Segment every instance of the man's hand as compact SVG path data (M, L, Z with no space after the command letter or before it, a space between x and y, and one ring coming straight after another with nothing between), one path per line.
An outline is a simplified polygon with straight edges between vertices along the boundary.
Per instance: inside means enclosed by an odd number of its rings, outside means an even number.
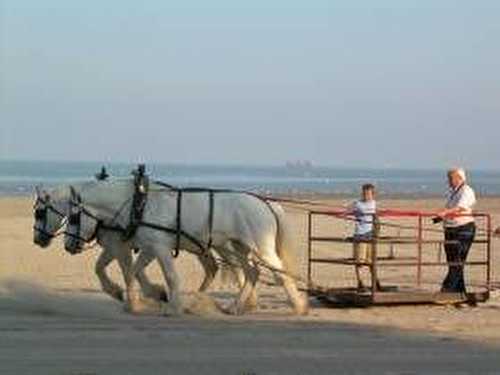
M439 211L436 215L436 216L441 218L444 219L460 215L465 211L466 211L464 208L460 207L455 207L450 209L446 209Z
M450 214L449 210L441 210L443 211L439 211L436 215L438 218L443 219Z

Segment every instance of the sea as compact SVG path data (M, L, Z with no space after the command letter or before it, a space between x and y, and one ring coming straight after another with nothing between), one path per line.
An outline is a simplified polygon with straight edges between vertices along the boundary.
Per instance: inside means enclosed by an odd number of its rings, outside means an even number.
M446 172L442 170L365 168L348 168L305 165L261 166L211 165L188 165L151 163L146 165L146 169L151 178L182 187L203 187L235 189L267 194L284 195L302 195L306 194L355 196L359 194L360 186L365 183L374 183L379 195L413 197L440 196L446 191ZM67 184L92 179L102 166L106 167L109 174L114 177L127 177L137 165L125 163L77 162L0 160L0 196L27 196L33 193L35 186L42 186L48 188L61 184ZM470 183L479 195L500 195L500 171L470 170L469 175Z

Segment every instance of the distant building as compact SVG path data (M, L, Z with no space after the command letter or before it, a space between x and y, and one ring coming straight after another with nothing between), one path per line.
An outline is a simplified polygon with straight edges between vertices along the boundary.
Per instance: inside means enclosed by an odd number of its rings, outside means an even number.
M298 160L294 161L287 161L286 164L286 168L290 169L299 170L309 170L313 168L313 163L309 160Z
M286 166L287 171L292 175L303 177L310 177L314 168L313 164L311 161L307 160L299 160L295 161L287 161L285 166Z

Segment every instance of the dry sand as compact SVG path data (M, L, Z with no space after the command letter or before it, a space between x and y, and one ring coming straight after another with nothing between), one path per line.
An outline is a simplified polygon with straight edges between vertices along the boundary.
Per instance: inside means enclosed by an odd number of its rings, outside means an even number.
M58 240L48 249L40 249L32 244L31 200L22 198L2 198L0 205L0 374L66 374L209 373L217 374L396 373L500 373L500 296L495 294L489 302L478 307L420 306L332 309L313 304L309 317L295 317L291 315L282 289L263 285L259 287L260 301L258 311L242 317L224 315L218 306L228 304L235 290L217 281L207 296L194 293L201 281L200 268L193 257L184 254L178 261L178 269L183 278L183 288L190 314L177 318L156 315L132 316L124 312L122 306L103 294L93 271L98 249L76 256L67 254ZM315 281L327 285L346 285L352 281L352 270L320 268L315 272ZM292 209L289 213L295 229L302 267L300 271L305 272L305 216ZM382 202L385 207L418 207L429 209L440 207L440 200L395 200ZM495 223L500 224L500 199L482 199L479 208L495 215ZM414 277L405 271L389 269L383 276L387 283L408 282ZM423 277L429 282L440 281L443 270L432 270ZM493 279L500 280L500 257L495 254ZM147 271L153 280L160 282L158 268L154 265ZM337 223L334 230L340 235L348 234L350 227ZM468 279L479 282L483 276L477 271L469 270ZM113 265L110 273L114 280L121 283L121 276ZM329 199L328 204L338 206L345 202ZM500 248L497 240L493 249ZM402 254L407 250L397 249Z

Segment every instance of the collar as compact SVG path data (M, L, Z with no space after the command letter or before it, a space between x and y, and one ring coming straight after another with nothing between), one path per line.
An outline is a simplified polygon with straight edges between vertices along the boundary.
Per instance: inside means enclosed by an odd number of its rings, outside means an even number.
M449 195L448 200L451 200L455 198L457 194L461 192L466 185L466 183L464 182L455 188L454 189L452 188L449 189Z

